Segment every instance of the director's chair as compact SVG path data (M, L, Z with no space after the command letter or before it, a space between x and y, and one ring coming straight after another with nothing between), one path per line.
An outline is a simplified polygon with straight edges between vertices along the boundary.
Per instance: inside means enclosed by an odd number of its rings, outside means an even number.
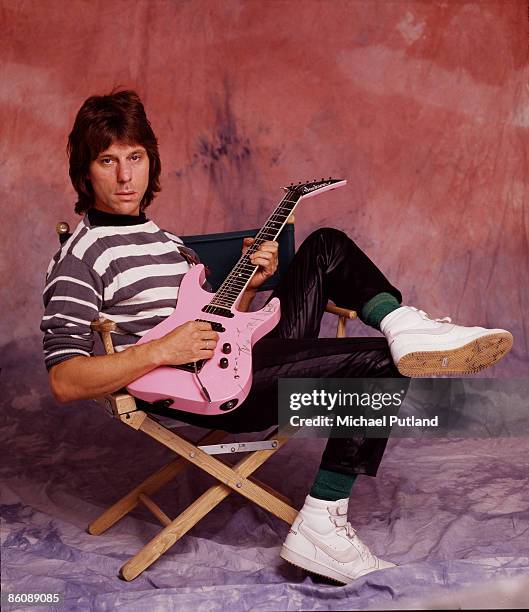
M287 498L256 478L253 473L287 442L288 437L278 435L277 427L261 441L247 442L220 442L229 434L219 430L211 430L195 443L160 421L158 414L148 412L148 405L135 399L124 390L95 399L103 405L109 414L131 428L147 434L178 455L106 510L88 526L88 533L99 536L142 503L163 526L162 530L120 569L119 576L129 582L144 571L234 490L290 525L298 514ZM208 280L215 291L240 257L243 237L256 235L258 229L242 231L182 237L185 245L193 249L204 263L215 262ZM191 464L206 472L218 481L175 518L171 519L152 499L152 495L184 471ZM260 287L260 291L272 290L295 254L293 217L290 218L279 238L279 270ZM90 327L100 335L106 354L114 354L111 333L119 330L113 321L101 319L93 322ZM327 311L339 316L336 337L344 337L346 320L356 317L356 312L328 303ZM242 453L250 453L233 465L216 456L222 454ZM62 245L70 236L68 224L62 221L56 228ZM180 411L178 421L184 420Z

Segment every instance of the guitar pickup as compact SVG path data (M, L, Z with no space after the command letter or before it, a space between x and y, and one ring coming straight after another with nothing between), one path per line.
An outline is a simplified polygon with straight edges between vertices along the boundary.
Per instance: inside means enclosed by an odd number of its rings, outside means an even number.
M222 307L210 304L203 307L202 312L209 313L228 318L233 318L234 314L227 308Z

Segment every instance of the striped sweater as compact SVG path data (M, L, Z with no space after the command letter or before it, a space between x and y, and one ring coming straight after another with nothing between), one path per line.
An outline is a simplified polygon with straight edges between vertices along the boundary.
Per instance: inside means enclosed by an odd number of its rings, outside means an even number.
M43 296L45 310L41 325L45 362L47 369L65 360L80 355L93 355L94 335L89 324L101 316L116 322L120 331L113 332L113 342L117 352L133 344L144 334L171 314L174 310L182 277L198 259L193 251L184 246L180 238L162 229L142 215L138 217L107 214L91 209L75 229L70 238L55 255L49 264Z

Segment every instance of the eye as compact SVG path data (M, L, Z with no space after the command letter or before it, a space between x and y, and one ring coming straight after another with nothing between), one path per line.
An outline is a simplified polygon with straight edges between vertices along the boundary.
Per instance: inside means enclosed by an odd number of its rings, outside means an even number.
M140 152L132 154L131 159L133 161L137 161L141 160L143 156Z
M113 161L112 158L108 157L103 157L105 158L101 158L100 162L101 160L102 165L110 165L112 162Z

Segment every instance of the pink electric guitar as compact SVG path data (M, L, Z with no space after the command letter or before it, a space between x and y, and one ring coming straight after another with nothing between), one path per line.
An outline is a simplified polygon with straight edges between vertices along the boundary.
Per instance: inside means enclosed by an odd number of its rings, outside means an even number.
M239 312L237 306L250 280L258 268L249 261L249 255L258 249L261 243L268 240L276 240L288 218L301 200L346 185L346 180L329 179L285 187L286 194L256 236L255 241L239 260L215 294L205 291L201 287L205 279L204 266L200 264L191 268L182 279L174 312L140 339L138 345L161 337L190 320L208 321L220 336L213 358L183 365L159 367L130 383L126 388L130 394L147 402L164 401L174 409L206 415L214 415L228 412L241 404L246 398L250 390L252 381L252 346L276 326L280 318L280 306L278 298L274 298L260 310L255 312Z

